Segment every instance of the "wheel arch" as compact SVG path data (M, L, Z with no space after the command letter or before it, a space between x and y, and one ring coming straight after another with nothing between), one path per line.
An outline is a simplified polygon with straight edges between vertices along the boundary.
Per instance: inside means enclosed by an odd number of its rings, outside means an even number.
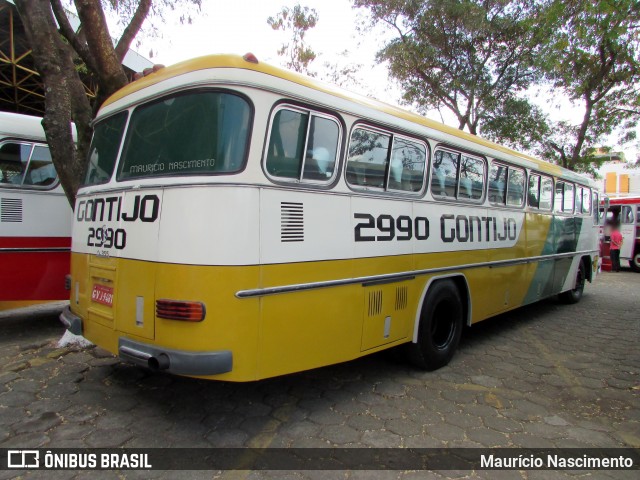
M461 273L453 273L451 274L431 277L424 287L421 294L419 303L415 315L412 339L412 343L417 343L418 341L419 324L426 296L430 288L437 282L445 280L452 280L455 284L463 300L463 314L466 319L466 323L469 327L471 324L471 318L472 306L469 286L466 277Z

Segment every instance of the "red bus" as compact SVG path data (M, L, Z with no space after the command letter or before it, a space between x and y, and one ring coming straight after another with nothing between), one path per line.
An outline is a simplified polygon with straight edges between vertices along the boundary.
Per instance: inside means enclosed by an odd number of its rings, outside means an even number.
M623 244L620 253L621 263L628 262L630 268L636 272L640 272L640 196L628 197L610 198L608 211L606 213L606 217L601 247L603 262L603 269L608 270L611 266L609 253L610 239L609 235L610 229L613 224L619 225L620 231L623 237ZM604 204L601 204L601 210L604 210Z
M46 141L40 118L5 112L0 112L0 263L0 310L15 308L43 302L69 299L69 293L65 288L65 277L69 272L71 237L72 211L58 179Z

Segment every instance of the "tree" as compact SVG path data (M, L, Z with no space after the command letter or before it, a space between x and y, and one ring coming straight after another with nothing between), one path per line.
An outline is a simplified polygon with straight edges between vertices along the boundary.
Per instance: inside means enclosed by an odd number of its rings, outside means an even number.
M370 12L373 25L382 24L388 25L395 35L378 53L378 61L388 63L391 76L398 81L403 91L403 99L423 113L432 109L449 110L455 115L460 130L466 129L473 134L478 134L485 122L492 121L496 130L500 115L509 114L510 105L517 105L520 110L527 110L526 101L516 96L523 91L538 77L535 62L540 42L538 30L532 27L537 10L535 2L507 0L354 0L355 6L367 8Z
M577 123L561 122L553 128L554 135L544 142L543 156L573 170L588 171L592 169L594 146L617 129L622 130L622 142L633 140L640 115L640 44L639 40L640 18L640 3L636 0L603 0L596 2L588 0L550 0L542 17L546 31L550 36L548 47L544 52L542 65L547 78L555 90L582 107L582 117Z
M514 149L520 149L530 152L539 152L542 144L547 140L550 133L549 120L539 107L533 105L526 99L508 95L497 107L494 111L488 112L482 124L482 135L488 139Z
M31 46L36 67L45 87L45 110L43 125L50 148L53 162L69 202L74 206L76 193L83 180L86 167L86 158L92 133L91 122L98 108L106 98L129 82L122 65L122 61L132 42L148 17L161 15L163 6L173 8L175 3L168 0L74 0L74 4L81 26L74 30L61 0L16 0L16 5L24 25L27 37ZM84 69L97 80L98 88L97 97L92 105L86 95L79 71ZM117 16L123 24L122 33L114 45L106 19L106 12ZM74 146L71 128L72 121L77 129L77 141ZM192 5L199 6L201 0L182 0Z
M317 54L305 42L305 36L308 30L315 27L319 19L318 12L314 9L296 4L293 8L283 7L281 11L274 17L268 17L267 22L274 30L292 34L291 41L282 44L281 48L278 50L278 54L286 59L286 67L299 73L303 73L311 76L315 76L314 72L309 70L309 66L316 58Z
M323 69L320 75L321 79L327 82L338 86L344 88L363 89L364 87L356 74L362 70L363 65L358 63L352 63L347 60L350 54L348 50L343 50L336 58L337 61L325 61L323 65Z

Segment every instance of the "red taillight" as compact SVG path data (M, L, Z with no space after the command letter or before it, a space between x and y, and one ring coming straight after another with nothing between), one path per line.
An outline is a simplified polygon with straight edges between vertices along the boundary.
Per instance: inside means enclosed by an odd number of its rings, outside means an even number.
M205 308L204 304L200 302L180 301L161 299L156 301L156 316L160 318L177 320L195 322L201 322L205 317Z

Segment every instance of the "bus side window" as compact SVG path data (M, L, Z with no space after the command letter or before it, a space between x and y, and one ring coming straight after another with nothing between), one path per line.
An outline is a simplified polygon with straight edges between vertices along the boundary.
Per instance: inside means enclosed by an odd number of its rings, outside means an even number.
M586 214L590 214L591 212L591 192L589 188L583 187L582 190L582 213Z
M390 135L377 132L362 128L355 128L352 134L349 145L346 177L349 184L358 186L380 188L384 188L385 176L386 168L388 160L388 151L391 139Z
M394 136L393 140L387 188L393 190L416 192L421 192L423 185L424 174L426 159L426 149L424 145L409 140L401 137Z
M484 189L485 163L482 159L462 155L461 160L460 167L458 191L458 199L482 200Z
M552 209L553 193L553 181L551 177L541 176L540 189L540 200L539 209L549 211Z
M528 205L533 208L540 208L540 175L531 174L529 178L528 199Z
M24 178L23 185L46 186L50 186L56 181L57 175L51 159L50 151L48 147L40 145L36 145L31 156L28 169Z
M508 172L507 199L507 205L519 207L522 206L524 200L525 182L525 174L524 170L517 168L509 167Z
M431 186L432 194L437 197L449 198L456 199L456 187L460 154L448 151L440 150L435 151L432 170Z
M26 171L33 145L29 143L5 142L0 147L0 184L21 185Z
M304 168L303 179L326 181L333 177L335 166L339 142L340 130L338 125L334 120L313 115L310 122Z
M564 189L565 183L558 181L556 184L555 191L554 210L557 212L562 212L564 203Z
M576 185L575 192L575 210L576 214L581 214L583 206L582 203L583 196L582 193L584 189L578 185Z
M501 205L505 205L506 192L507 166L493 163L491 168L489 178L489 200L492 204Z
M634 222L633 210L631 206L627 205L623 205L621 208L620 217L619 216L620 222L620 223L627 224L633 224Z
M306 133L309 116L308 113L283 109L276 112L272 123L270 139L267 153L266 168L269 174L274 176L295 179L300 178L300 172L302 156L306 139Z
M574 185L569 183L565 183L564 199L563 208L563 212L567 212L569 213L573 212L574 208Z
M333 178L340 140L340 134L341 130L336 120L307 110L291 108L278 109L273 117L270 132L269 143L266 156L266 170L270 176L300 181L306 180L326 183Z

